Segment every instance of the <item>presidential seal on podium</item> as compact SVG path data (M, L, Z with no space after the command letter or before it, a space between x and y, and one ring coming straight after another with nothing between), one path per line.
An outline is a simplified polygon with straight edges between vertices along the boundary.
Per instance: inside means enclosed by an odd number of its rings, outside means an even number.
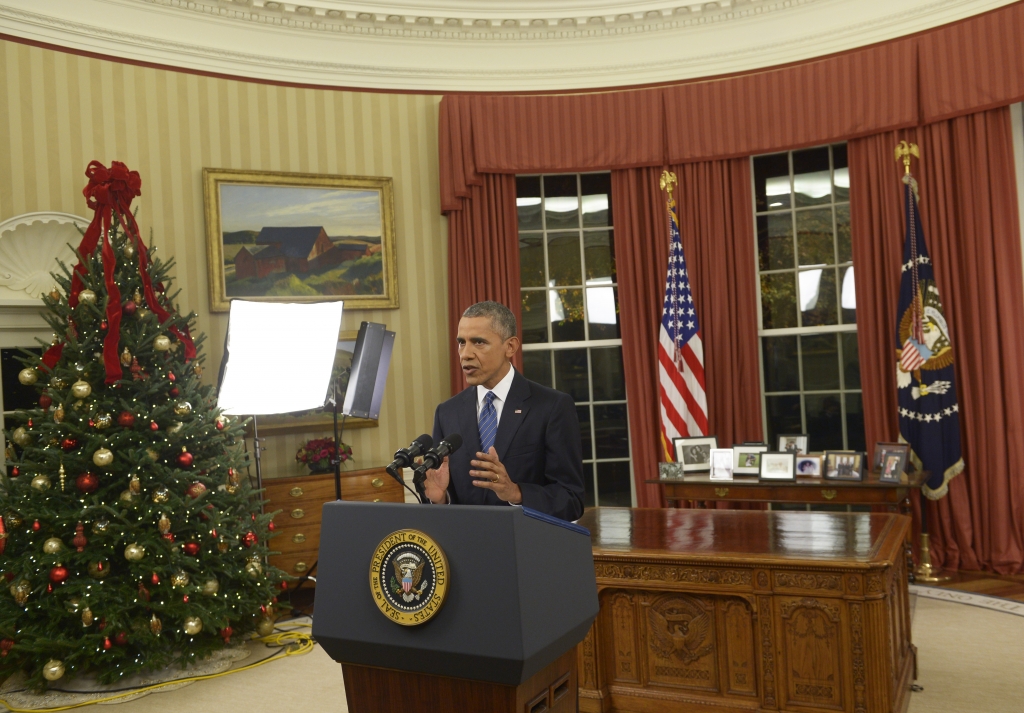
M371 560L370 573L370 585L375 604L383 614L396 623L407 626L419 625L433 618L442 606L448 589L448 564L444 552L428 535L416 530L399 530L385 537L377 547Z

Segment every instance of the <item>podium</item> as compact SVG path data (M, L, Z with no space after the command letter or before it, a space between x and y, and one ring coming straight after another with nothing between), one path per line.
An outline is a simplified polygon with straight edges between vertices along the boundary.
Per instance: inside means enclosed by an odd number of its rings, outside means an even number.
M313 637L342 666L350 713L483 711L517 713L558 713L577 710L576 645L585 637L599 610L590 536L585 529L520 507L410 505L336 501L323 506ZM445 554L444 601L427 621L413 625L400 625L382 611L380 585L395 587L384 542L393 533L410 530L422 533ZM370 570L374 564L387 573L385 580ZM401 605L402 590L394 587Z

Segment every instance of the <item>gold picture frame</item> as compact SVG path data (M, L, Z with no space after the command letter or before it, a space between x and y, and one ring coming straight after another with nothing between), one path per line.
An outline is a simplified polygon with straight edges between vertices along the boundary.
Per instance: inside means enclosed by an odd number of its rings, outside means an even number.
M258 416L258 428L261 435L275 435L296 433L329 431L333 429L333 415L329 410L318 409L294 414ZM338 336L338 357L335 362L335 376L339 369L350 369L354 345L358 335L357 330L342 330ZM344 423L345 432L351 429L376 427L380 424L377 420L352 417L347 417Z
M393 309L399 306L398 297L393 178L203 168L203 181L211 312L228 312L232 298L278 302L311 302L343 300L347 309Z

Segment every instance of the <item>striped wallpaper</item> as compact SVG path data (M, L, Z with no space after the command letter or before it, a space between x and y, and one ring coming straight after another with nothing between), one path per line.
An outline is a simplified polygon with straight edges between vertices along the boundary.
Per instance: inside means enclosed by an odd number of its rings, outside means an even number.
M0 40L0 220L32 211L61 211L87 216L82 190L87 162L120 160L141 173L143 197L136 200L143 237L147 239L151 228L162 258L175 257L180 310L198 312L198 328L208 335L206 379L214 379L221 356L227 314L209 314L201 168L205 167L394 177L400 309L348 311L342 328L357 330L360 320L383 322L398 334L379 427L347 431L344 440L354 448L354 469L386 464L394 450L431 427L434 407L449 394L446 304L446 226L440 210L437 182L437 109L440 96L300 89L213 78L94 59ZM264 460L266 477L302 474L293 453L313 433L270 436ZM302 369L302 354L295 353L294 369Z

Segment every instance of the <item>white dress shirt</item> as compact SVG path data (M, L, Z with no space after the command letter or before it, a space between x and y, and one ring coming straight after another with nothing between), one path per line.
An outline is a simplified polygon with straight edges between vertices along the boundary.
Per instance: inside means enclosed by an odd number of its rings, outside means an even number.
M490 391L494 391L495 397L492 402L496 412L496 421L499 425L504 405L510 390L515 373L515 369L510 365L509 371L493 389L488 389L482 385L478 385L477 390L477 411L478 421L485 402L486 394Z

